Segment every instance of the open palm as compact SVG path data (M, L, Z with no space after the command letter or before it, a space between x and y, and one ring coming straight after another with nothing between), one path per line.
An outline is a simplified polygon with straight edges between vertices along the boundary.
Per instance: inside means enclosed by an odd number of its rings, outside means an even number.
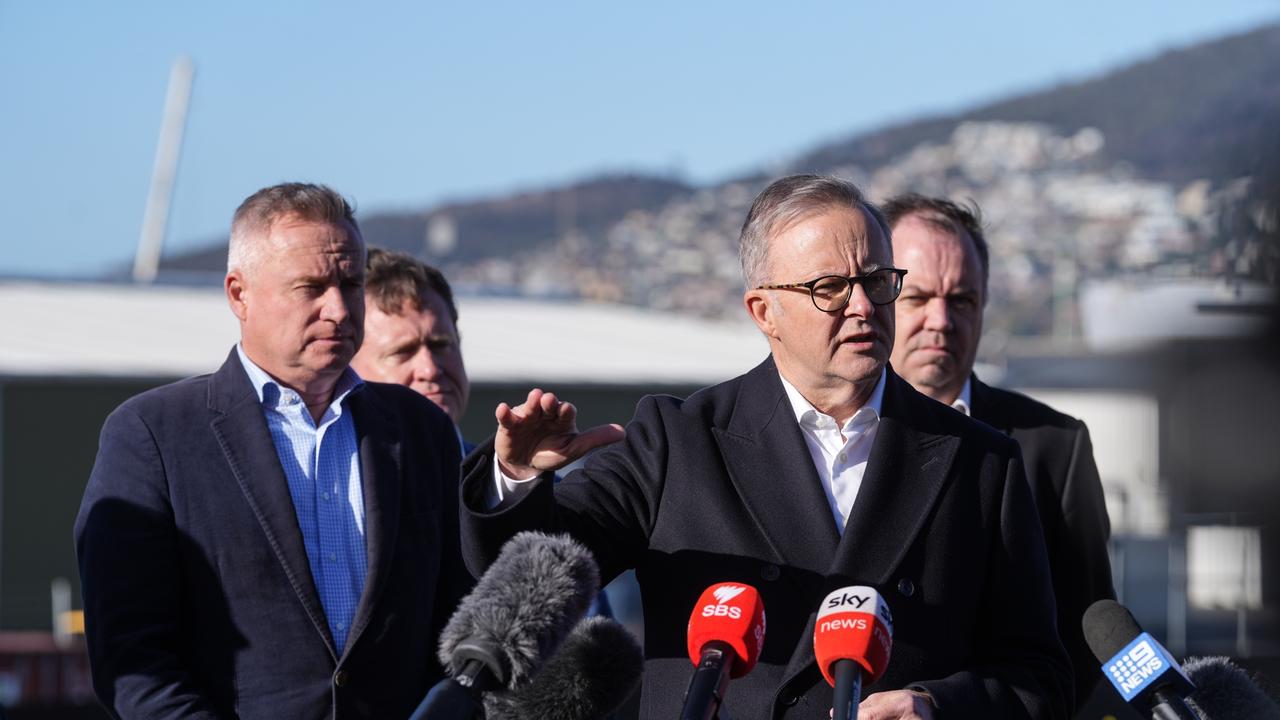
M625 434L623 428L616 424L601 425L582 432L578 431L576 425L576 408L570 403L560 401L555 395L536 388L530 391L525 402L513 408L506 403L499 404L494 415L499 423L495 441L495 455L504 473L514 479L523 480L545 471L555 471L578 459L594 448L621 440Z

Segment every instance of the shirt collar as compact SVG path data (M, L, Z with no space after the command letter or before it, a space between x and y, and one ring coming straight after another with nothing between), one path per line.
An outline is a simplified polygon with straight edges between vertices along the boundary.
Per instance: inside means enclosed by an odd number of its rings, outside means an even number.
M820 426L818 421L823 418L831 419L834 426L834 419L818 410L784 377L779 372L779 376L798 423L804 426ZM846 424L846 427L856 424L878 422L881 413L887 373L883 368L879 379L869 399Z
M240 343L236 344L236 352L261 405L275 407L287 390L291 395L297 395L280 384L246 355ZM363 387L364 382L348 365L335 385L331 407L339 406L349 394Z
M971 398L971 390L972 376L965 381L958 396L951 404L952 407L967 416L971 416L972 403Z

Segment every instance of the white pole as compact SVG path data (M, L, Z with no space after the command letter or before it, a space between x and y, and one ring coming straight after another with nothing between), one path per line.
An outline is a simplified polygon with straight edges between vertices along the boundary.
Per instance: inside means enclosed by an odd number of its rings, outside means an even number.
M176 59L172 65L163 118L139 243L133 269L134 282L149 283L156 277L169 217L170 202L182 143L195 68L190 58L184 55Z

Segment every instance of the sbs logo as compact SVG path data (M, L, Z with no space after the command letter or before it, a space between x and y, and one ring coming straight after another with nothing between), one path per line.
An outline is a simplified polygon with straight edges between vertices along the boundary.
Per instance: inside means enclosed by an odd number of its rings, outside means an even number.
M701 611L702 617L727 617L736 620L742 618L742 608L725 604L743 593L747 588L740 586L727 585L714 589L713 594L718 604L707 604Z
M745 591L745 587L739 586L726 585L716 589L713 593L719 604L723 604L736 597Z

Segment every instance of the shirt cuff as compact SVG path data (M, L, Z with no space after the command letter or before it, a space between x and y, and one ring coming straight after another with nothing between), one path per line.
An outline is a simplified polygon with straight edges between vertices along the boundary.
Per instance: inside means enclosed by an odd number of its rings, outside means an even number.
M494 481L490 488L490 492L486 493L486 504L489 511L502 510L515 504L533 489L533 481L538 479L539 475L523 480L519 480L509 477L502 472L500 464L495 457L493 461L493 473Z

